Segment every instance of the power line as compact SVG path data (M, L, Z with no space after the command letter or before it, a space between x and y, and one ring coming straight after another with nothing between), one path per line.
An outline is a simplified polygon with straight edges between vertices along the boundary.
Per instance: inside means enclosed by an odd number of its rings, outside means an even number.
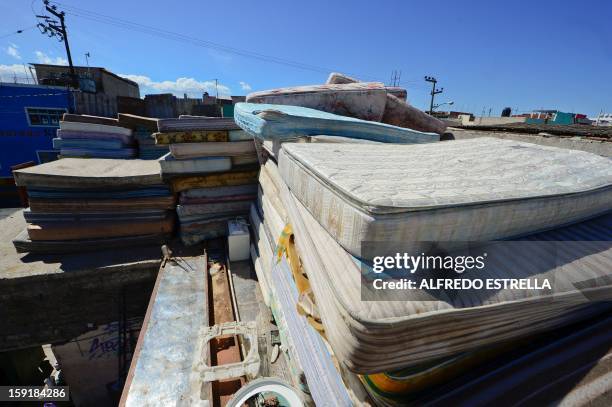
M24 32L25 31L32 29L36 27L36 25L34 25L29 27L28 27L11 32L0 36L0 39L3 39L13 35L20 34Z
M151 35L166 39L185 43L189 43L193 45L216 50L258 60L321 73L327 73L340 70L300 62L233 47L210 41L138 23L131 21L109 16L68 5L60 2L52 2L58 5L61 5L67 14L97 22L110 25ZM371 80L373 78L363 75L347 74Z

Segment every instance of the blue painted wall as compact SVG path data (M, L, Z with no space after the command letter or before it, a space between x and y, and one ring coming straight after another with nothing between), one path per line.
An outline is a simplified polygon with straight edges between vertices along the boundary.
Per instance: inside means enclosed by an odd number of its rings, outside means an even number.
M70 93L66 88L50 86L18 84L0 83L0 177L13 177L9 167L29 161L38 162L37 150L52 150L52 140L55 136L58 127L53 125L30 125L25 108L61 108L67 111L72 103Z

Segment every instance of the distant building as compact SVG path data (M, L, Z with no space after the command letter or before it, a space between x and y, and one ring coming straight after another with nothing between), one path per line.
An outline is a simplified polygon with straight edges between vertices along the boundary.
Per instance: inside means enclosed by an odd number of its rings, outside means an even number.
M63 65L37 64L31 64L35 68L38 84L70 87L73 94L74 104L74 113L111 117L115 117L119 110L118 105L121 98L140 99L139 85L134 81L124 78L101 67L92 67L74 66L78 83L76 87L70 75L70 67Z
M181 115L190 115L216 117L233 117L234 109L234 104L245 99L243 96L220 97L210 96L206 91L201 98L189 98L186 94L182 97L177 97L172 94L147 94L142 102L142 107L147 117L168 118L177 117Z
M587 116L583 114L570 113L557 110L534 110L533 112L522 115L527 118L526 122L534 124L553 124L560 125L583 124L591 124L591 120L587 118Z
M475 116L472 113L456 111L434 111L432 116L443 119L458 119L462 117L460 116L466 115L471 117Z
M40 85L5 83L0 83L0 206L16 206L19 202L12 175L11 167L28 162L33 162L37 164L57 159L57 152L53 150L52 140L55 136L62 115L71 109L73 102L70 92L65 87Z
M597 117L595 117L588 119L591 120L594 125L599 126L612 126L612 113L605 113L601 112Z
M124 78L101 67L91 67L75 66L74 68L79 81L79 91L90 93L102 93L111 98L122 96L140 98L139 85L134 81ZM37 64L33 63L30 65L34 66L39 84L56 85L60 85L67 86L70 82L70 70L68 66L62 65Z
M59 121L64 113L69 111L73 103L70 92L64 87L39 85L0 83L0 177L12 177L10 168L15 165L30 161L38 163L46 161L48 154L53 154L52 141L59 126Z

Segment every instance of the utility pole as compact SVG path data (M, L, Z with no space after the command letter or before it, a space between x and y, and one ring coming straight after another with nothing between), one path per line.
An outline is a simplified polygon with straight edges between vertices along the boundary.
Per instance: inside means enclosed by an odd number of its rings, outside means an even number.
M87 52L83 55L85 55L87 68L87 74L90 80L91 79L92 79L89 63L90 54L91 53Z
M429 114L433 116L434 102L434 98L436 94L439 94L443 92L444 88L437 89L436 86L437 82L436 78L429 76L425 76L424 78L426 82L428 82L432 83L431 99L430 106Z
M392 72L390 86L396 87L400 85L401 73L401 71L393 70Z
M73 64L68 39L65 23L65 13L62 11L58 13L56 5L49 6L49 0L44 0L45 7L48 12L59 19L59 23L50 17L45 15L37 15L36 17L44 21L37 24L42 34L46 34L50 37L58 37L59 41L63 41L65 46L70 72L71 79L74 85L76 85L76 73Z

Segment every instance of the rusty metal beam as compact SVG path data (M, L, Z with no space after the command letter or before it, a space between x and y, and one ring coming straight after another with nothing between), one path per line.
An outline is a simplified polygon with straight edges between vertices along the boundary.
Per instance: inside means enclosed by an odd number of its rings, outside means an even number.
M209 262L208 268L209 272L209 317L212 325L217 325L222 323L235 321L235 316L227 268L224 263ZM211 340L211 365L221 365L238 362L242 361L239 343L236 336L229 336ZM240 378L213 382L212 387L211 402L213 406L225 406L236 392L245 384L245 378ZM211 276L210 270L214 271Z

